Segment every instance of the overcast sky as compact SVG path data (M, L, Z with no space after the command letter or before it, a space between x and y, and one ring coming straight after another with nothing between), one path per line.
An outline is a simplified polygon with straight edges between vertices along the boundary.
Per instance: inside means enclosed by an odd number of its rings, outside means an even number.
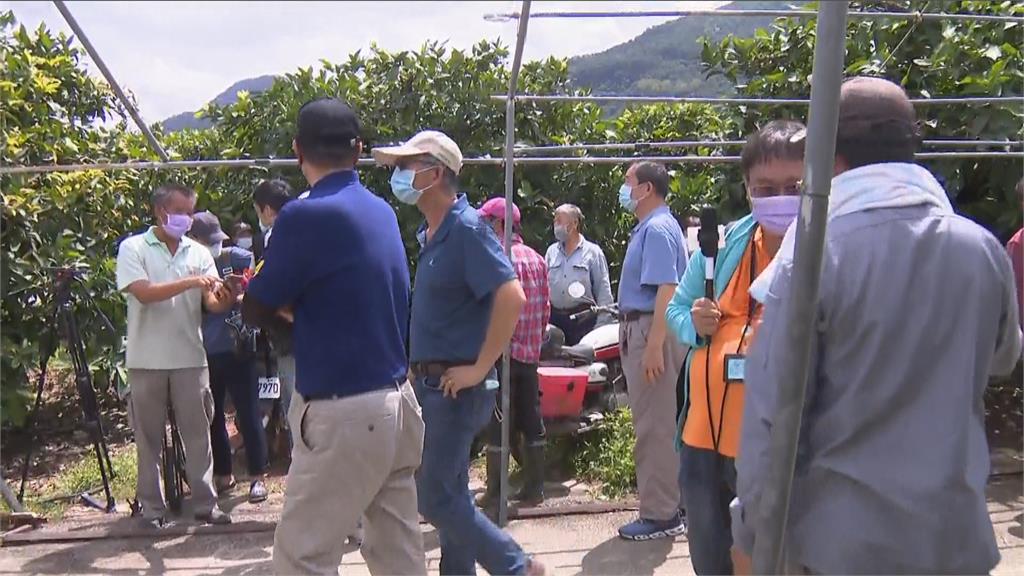
M320 58L341 62L354 50L367 47L373 42L388 50L417 49L425 40L446 40L451 47L466 48L482 39L500 38L510 47L515 40L516 22L495 23L483 20L485 14L515 12L521 3L510 1L485 2L68 2L72 12L122 86L136 94L144 118L151 123L182 111L195 110L241 78L292 71L300 66L316 65ZM525 53L527 60L551 56L569 56L598 52L631 38L670 18L604 18L596 19L531 19ZM533 1L532 12L560 10L662 10L717 7L726 1L666 2ZM33 29L43 21L49 28L71 32L51 2L13 2L0 0L0 9L12 9L18 21Z

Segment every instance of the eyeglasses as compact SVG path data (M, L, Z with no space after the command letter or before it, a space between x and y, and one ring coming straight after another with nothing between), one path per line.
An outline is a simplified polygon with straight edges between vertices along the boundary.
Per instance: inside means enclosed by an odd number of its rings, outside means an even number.
M758 197L767 197L785 195L799 195L803 189L803 182L796 182L781 187L773 186L757 186L749 189L751 196Z

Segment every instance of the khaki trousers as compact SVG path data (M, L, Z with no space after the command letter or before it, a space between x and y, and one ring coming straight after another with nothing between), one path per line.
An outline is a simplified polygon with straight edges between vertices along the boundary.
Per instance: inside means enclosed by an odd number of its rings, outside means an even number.
M643 366L643 358L647 345L647 338L651 328L653 316L647 315L636 320L620 323L620 343L622 366L627 384L628 400L636 433L635 458L639 497L640 518L658 521L670 520L676 515L681 504L679 484L679 457L675 450L676 426L676 389L678 377L684 364L687 349L679 344L671 333L666 335L663 347L664 371L655 382L647 382Z
M217 505L217 498L212 479L213 471L210 431L214 408L207 367L169 370L130 369L127 373L130 387L129 418L135 435L138 471L136 496L143 508L143 516L148 519L163 517L167 511L161 487L162 469L161 457L169 402L173 409L176 423L181 435L186 460L185 473L190 488L193 514L207 514Z
M370 573L384 575L426 575L426 567L422 536L418 521L417 496L414 474L421 461L424 427L420 408L410 384L341 399L304 401L301 395L294 395L289 416L294 440L291 467L288 474L285 505L275 533L273 564L275 574L337 574L344 552L345 539L356 531L360 518L364 518L364 538L361 551Z

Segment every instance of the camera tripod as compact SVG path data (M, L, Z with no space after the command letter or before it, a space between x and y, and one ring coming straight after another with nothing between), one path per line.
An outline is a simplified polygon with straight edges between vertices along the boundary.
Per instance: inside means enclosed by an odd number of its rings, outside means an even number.
M101 476L106 502L105 506L96 500L87 491L77 496L87 505L112 513L116 508L109 481L115 476L99 412L99 406L93 384L84 342L81 335L76 315L76 299L72 289L73 285L82 281L82 271L77 268L53 268L56 274L54 286L54 310L53 321L49 323L50 329L45 333L41 344L39 373L34 406L27 420L26 429L31 431L36 422L44 391L48 364L61 340L70 357L74 368L76 389L84 418L81 426L90 436ZM27 446L18 499L24 503L24 494L35 441L30 438ZM83 289L81 300L88 304L110 333L114 333L113 325Z

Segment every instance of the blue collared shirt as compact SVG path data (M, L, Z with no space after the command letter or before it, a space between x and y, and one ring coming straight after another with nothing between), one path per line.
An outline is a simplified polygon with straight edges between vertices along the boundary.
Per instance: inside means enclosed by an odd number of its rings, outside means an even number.
M494 294L501 285L516 278L516 274L492 228L480 219L475 209L470 207L464 195L460 195L446 217L430 239L423 244L419 256L412 299L410 362L475 362L482 347L491 314Z
M663 205L650 213L633 229L627 248L621 272L619 287L619 307L621 312L637 311L653 313L658 287L665 284L677 285L685 269L687 257L686 246L681 228L667 206Z
M405 345L408 324L409 278L405 251L394 209L362 185L354 170L331 173L316 183L305 200L286 204L275 221L272 243L268 245L261 267L250 283L247 295L274 309L291 304L294 309L294 350L298 393L310 396L349 395L378 389L407 376Z

